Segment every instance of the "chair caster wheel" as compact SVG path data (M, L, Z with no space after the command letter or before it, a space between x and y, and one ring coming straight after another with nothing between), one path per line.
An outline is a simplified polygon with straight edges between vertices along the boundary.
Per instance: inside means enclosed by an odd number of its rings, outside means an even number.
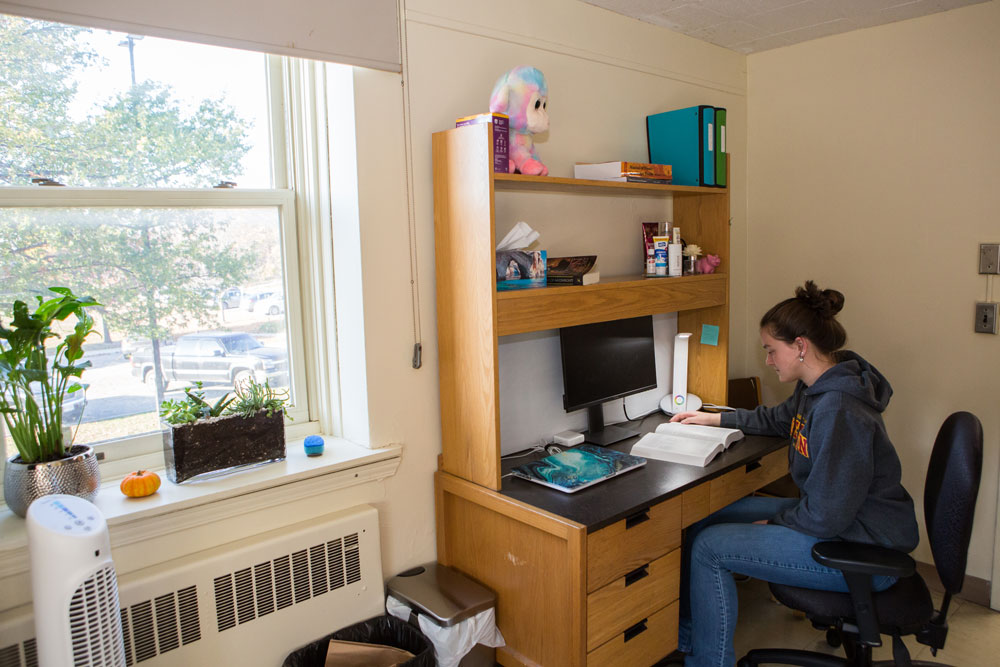
M826 633L826 641L828 645L834 648L840 647L842 643L842 639L840 633L834 628L829 628Z

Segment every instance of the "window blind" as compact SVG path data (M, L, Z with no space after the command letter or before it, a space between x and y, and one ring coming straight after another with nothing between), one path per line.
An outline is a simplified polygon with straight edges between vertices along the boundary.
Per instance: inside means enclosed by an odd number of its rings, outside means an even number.
M35 18L119 31L340 63L396 72L401 71L396 0L172 0L165 2L150 0L0 0L0 12Z

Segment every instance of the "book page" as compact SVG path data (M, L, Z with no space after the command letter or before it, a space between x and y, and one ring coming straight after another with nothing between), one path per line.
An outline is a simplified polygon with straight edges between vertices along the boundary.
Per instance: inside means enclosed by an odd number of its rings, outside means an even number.
M667 422L656 427L655 433L667 434L682 438L689 438L702 439L722 444L726 449L733 443L744 438L744 434L741 430L710 426L691 424L682 424L678 422Z
M660 460L699 466L704 466L719 452L725 448L721 443L702 438L686 438L660 433L646 433L633 447L631 451L633 455L643 456Z

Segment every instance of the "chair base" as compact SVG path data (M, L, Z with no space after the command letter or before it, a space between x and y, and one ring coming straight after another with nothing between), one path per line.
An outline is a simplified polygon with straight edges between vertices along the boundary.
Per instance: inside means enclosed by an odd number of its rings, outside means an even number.
M858 660L852 661L842 657L820 653L793 649L753 649L738 661L738 667L757 667L761 665L788 665L800 667L865 667L869 666L878 667L893 667L896 663L892 660L871 661L870 653L866 656L861 656ZM948 664L918 660L914 660L909 663L912 667L952 667Z
M853 663L841 657L819 653L790 649L754 649L738 661L738 667L754 667L771 664L790 665L801 667L851 667Z

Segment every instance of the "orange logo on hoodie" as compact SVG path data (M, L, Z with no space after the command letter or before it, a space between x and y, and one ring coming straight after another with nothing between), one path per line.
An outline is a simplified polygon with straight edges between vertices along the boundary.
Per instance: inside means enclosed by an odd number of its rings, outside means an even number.
M797 452L806 458L809 458L807 438L801 432L807 424L799 413L793 420L791 424L790 435L794 447Z

